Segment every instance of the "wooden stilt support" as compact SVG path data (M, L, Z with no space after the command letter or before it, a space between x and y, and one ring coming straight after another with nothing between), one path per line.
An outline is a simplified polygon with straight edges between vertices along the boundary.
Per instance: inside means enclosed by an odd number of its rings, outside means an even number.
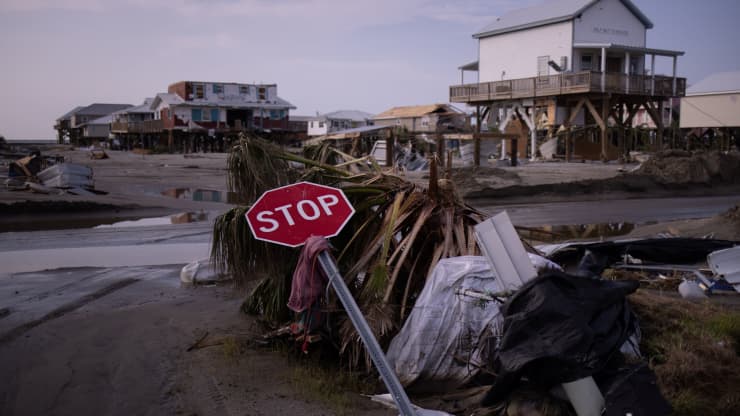
M394 158L395 136L392 130L386 141L386 160L385 167L394 167Z
M437 154L439 159L439 163L442 168L444 168L445 164L445 157L446 151L445 140L442 135L438 131L436 134Z

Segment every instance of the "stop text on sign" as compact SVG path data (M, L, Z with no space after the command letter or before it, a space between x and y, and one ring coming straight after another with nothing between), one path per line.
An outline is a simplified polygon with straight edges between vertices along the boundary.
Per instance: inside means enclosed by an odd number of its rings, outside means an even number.
M293 215L297 215L304 220L309 221L313 221L319 219L322 214L329 216L333 215L331 208L339 203L339 199L334 195L321 195L316 198L316 202L309 199L300 200L295 205L291 204L284 205L274 208L274 211L267 210L259 212L256 217L259 222L265 224L269 224L269 226L260 226L260 231L267 233L274 232L279 229L281 222L272 217L282 215L281 220L289 226L296 225Z
M245 215L253 235L257 239L293 247L302 245L309 236L331 237L338 234L354 213L353 208L344 194L340 189L307 182L300 182L294 184L270 190L264 193L247 212Z

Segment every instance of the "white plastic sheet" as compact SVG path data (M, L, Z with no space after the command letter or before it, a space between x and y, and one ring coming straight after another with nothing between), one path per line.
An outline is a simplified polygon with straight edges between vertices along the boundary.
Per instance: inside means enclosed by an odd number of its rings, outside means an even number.
M387 353L389 363L405 387L422 378L427 383L440 384L452 387L461 385L470 380L478 371L478 366L484 365L482 357L491 334L499 334L503 321L500 314L498 303L460 294L464 290L481 293L497 293L503 290L502 284L495 277L487 260L483 257L467 256L440 260L430 276L403 328L392 341Z

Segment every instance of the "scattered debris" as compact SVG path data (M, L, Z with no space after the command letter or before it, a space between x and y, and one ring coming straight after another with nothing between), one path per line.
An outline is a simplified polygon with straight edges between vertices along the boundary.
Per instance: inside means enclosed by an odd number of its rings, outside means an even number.
M61 188L77 188L77 187L90 189L94 189L93 174L92 168L83 165L68 163L61 163L52 166L38 173L38 178L45 186Z
M211 284L227 281L232 279L231 275L218 272L213 266L210 259L201 259L188 264L182 268L180 275L181 284L188 285Z
M105 150L96 148L92 148L90 151L90 159L97 160L108 159L109 157Z
M679 150L671 150L658 153L642 164L635 173L652 177L662 184L717 184L722 183L735 184L740 183L740 154L736 153L710 152L691 152Z
M503 282L492 272L487 259L477 256L467 256L440 260L429 277L425 286L416 301L414 307L399 333L393 338L387 351L388 360L403 385L408 387L418 380L423 382L423 391L446 391L462 386L478 374L480 368L485 368L490 342L500 336L500 329L503 322L499 312L499 303L488 296L488 300L474 294L492 294L504 291Z

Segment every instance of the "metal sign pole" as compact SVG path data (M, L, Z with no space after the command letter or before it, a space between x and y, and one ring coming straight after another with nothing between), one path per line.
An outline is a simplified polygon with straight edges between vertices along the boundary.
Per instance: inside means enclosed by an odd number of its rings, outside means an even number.
M403 416L415 416L416 414L406 393L395 374L389 365L383 352L373 334L368 324L351 294L331 256L324 250L319 255L319 263L337 294L366 347L385 384Z

